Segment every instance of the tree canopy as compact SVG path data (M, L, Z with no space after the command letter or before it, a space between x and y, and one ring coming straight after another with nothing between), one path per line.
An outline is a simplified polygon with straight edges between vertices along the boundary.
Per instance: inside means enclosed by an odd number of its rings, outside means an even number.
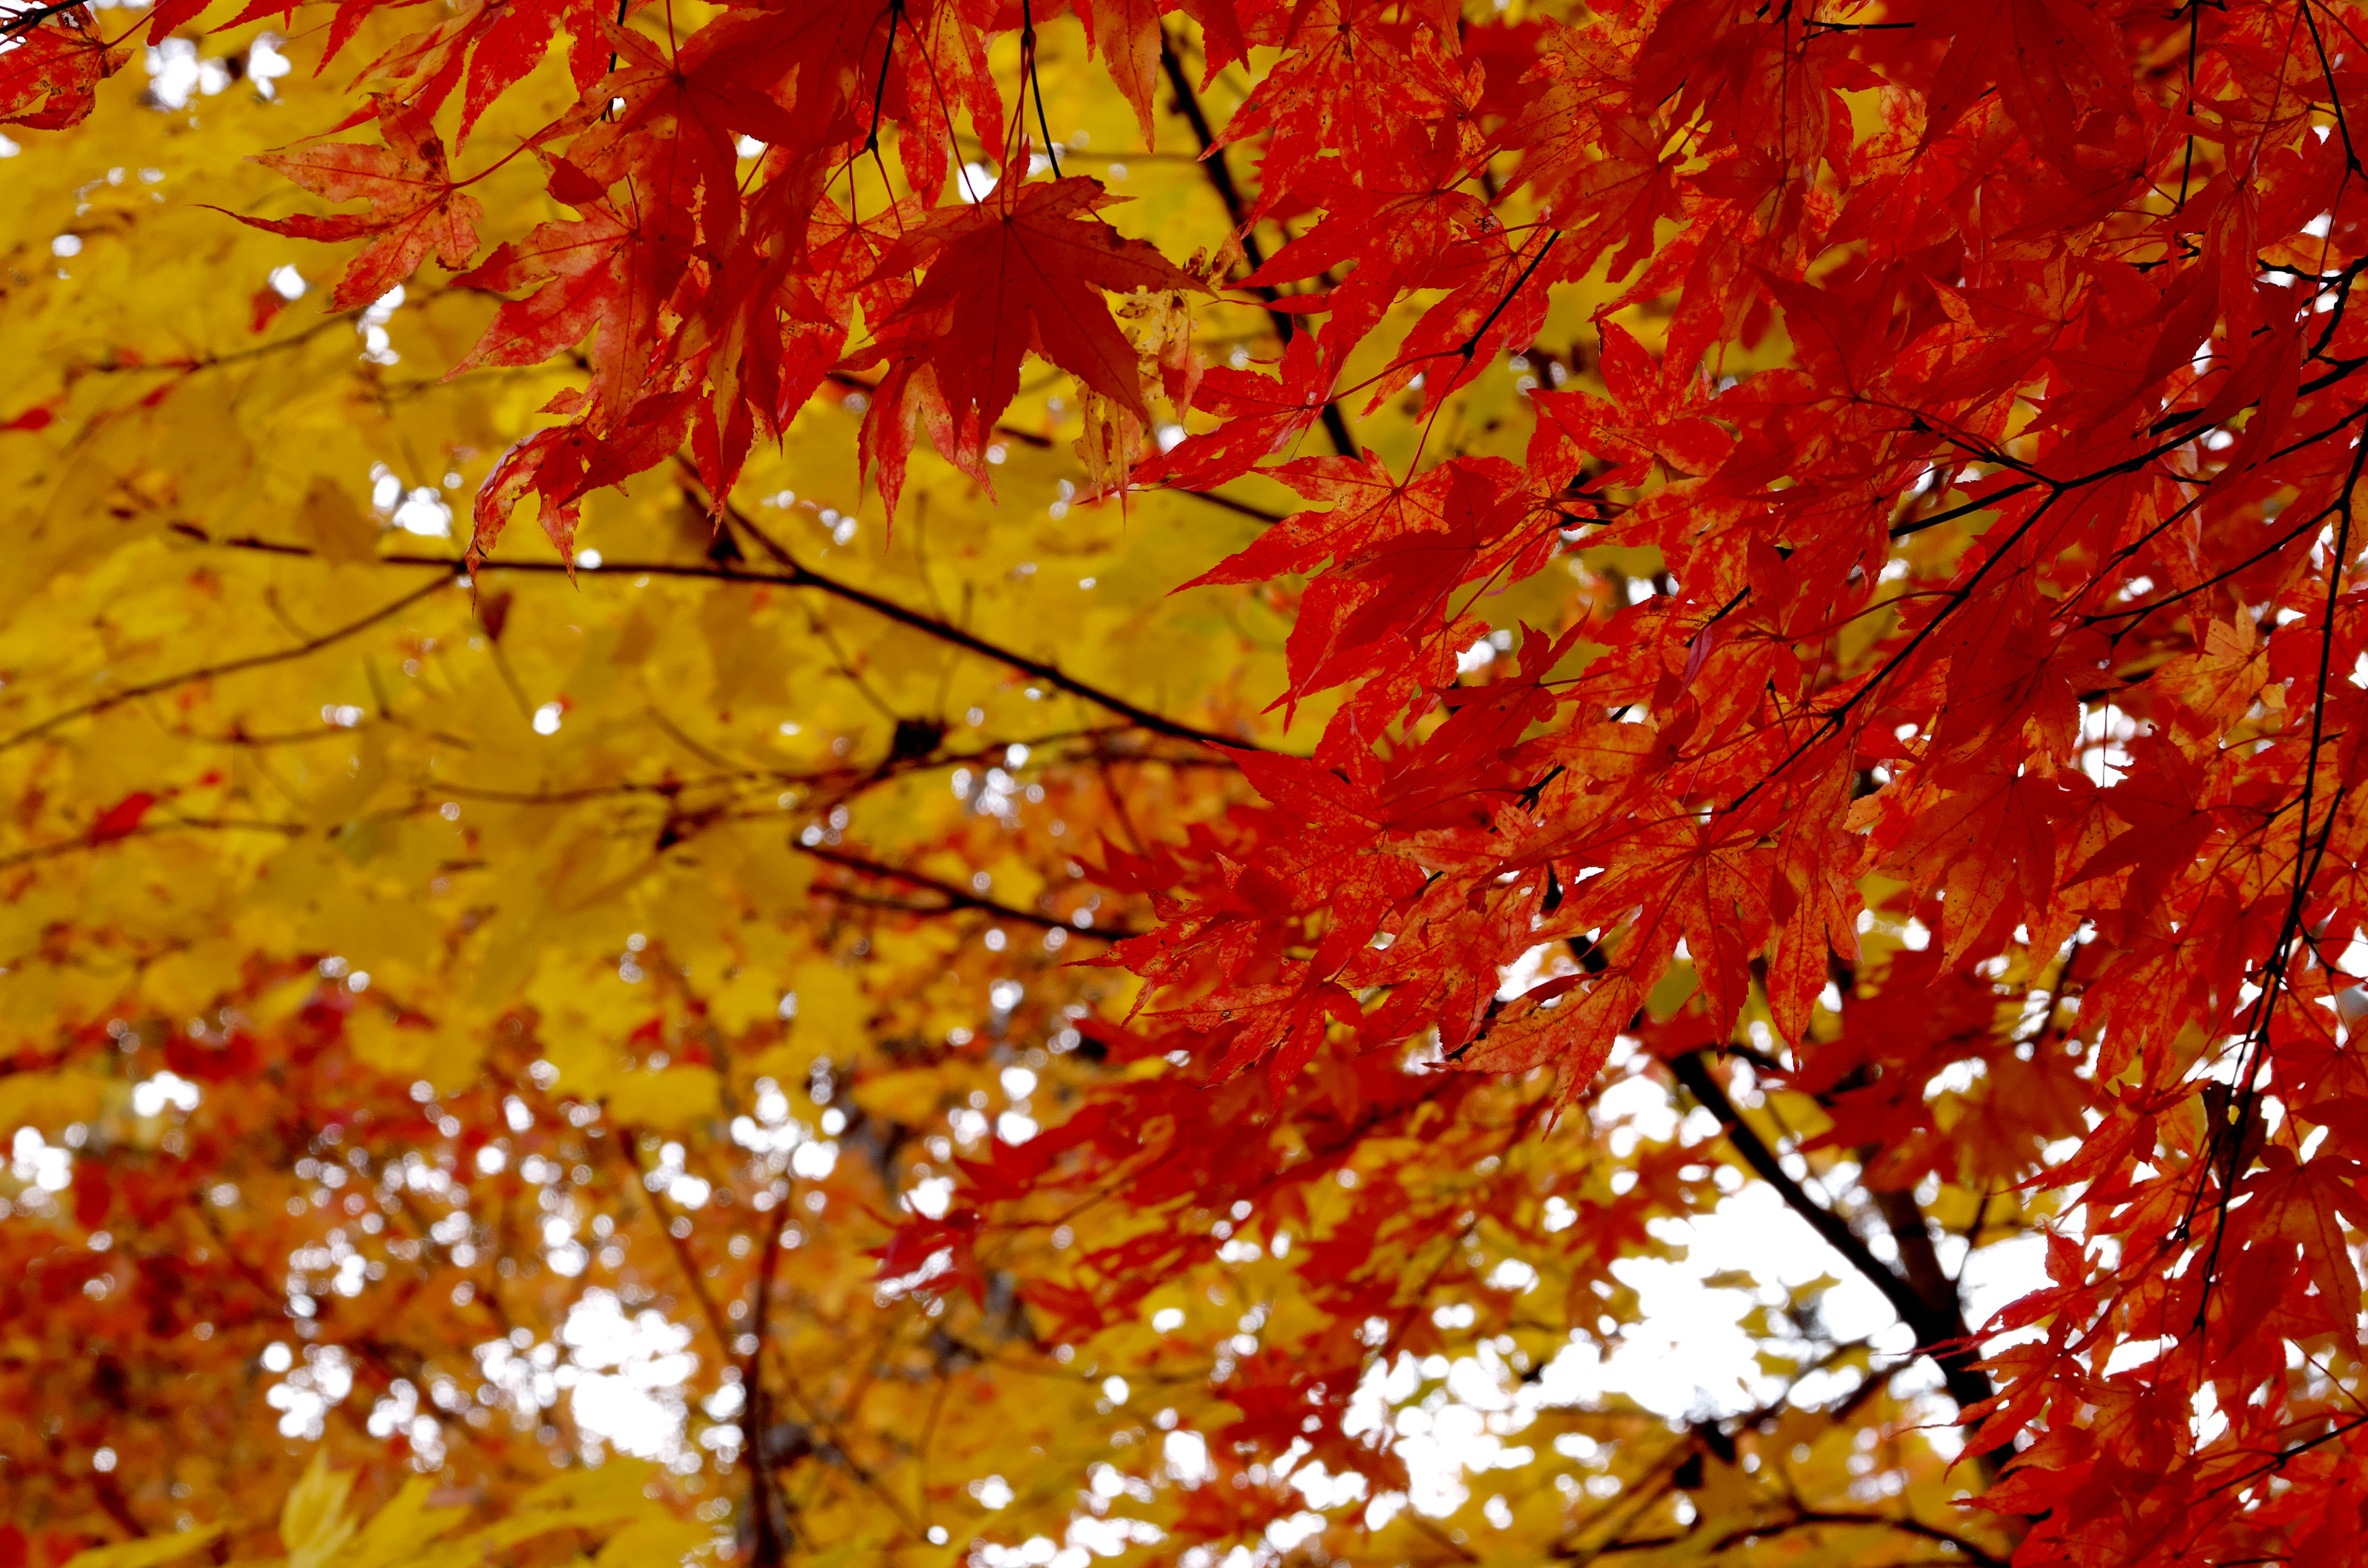
M2021 1563L2340 1562L2368 1551L2368 1081L2353 1032L2368 1010L2368 640L2353 516L2368 417L2362 11L2324 0L281 0L0 5L0 1567L842 1564Z

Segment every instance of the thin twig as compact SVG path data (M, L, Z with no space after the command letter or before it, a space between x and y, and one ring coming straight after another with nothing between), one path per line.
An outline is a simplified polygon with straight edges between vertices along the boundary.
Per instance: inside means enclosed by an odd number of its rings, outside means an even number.
M94 716L131 700L227 675L304 657L391 618L410 606L461 581L457 575L446 575L389 603L358 619L289 648L233 659L132 686L55 714L1 741L0 751L6 751L40 737L76 719Z

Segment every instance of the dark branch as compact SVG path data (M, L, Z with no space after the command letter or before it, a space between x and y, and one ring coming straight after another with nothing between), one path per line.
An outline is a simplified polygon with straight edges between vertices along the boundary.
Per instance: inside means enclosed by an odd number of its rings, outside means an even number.
M222 676L304 657L376 624L459 581L457 576L446 575L398 598L356 620L285 649L230 660L134 685L63 711L0 741L1 752L41 736L74 720L101 713L129 701ZM448 569L459 563L441 562Z
M1158 714L1092 685L1064 674L1057 666L991 643L958 626L815 572L802 563L728 500L721 508L724 517L761 549L781 571L772 580L815 590L865 608L887 619L988 658L1121 716L1142 729L1216 747L1262 751L1254 742L1216 734Z
M1945 1300L1929 1300L1911 1283L1879 1260L1845 1220L1816 1201L1783 1168L1775 1152L1744 1119L1711 1072L1706 1052L1693 1051L1668 1062L1670 1072L1721 1124L1731 1143L1753 1172L1778 1192L1781 1199L1880 1292L1916 1335L1919 1351L1931 1357L1942 1373L1948 1390L1962 1410L1989 1399L1994 1392L1987 1375L1974 1364L1974 1352L1953 1289L1935 1265L1933 1272L1937 1291Z
M1136 933L1125 930L1105 931L1075 928L1057 917L1028 911L975 893L958 885L822 845L808 845L792 839L791 847L799 853L860 875L897 882L932 893L946 902L936 907L898 904L889 906L919 914L943 914L957 910L969 910L1046 930L1057 929L1081 937L1094 937L1105 940L1121 939Z
M814 590L860 607L901 625L987 658L1121 716L1137 728L1212 747L1255 751L1269 749L1247 738L1224 736L1161 715L1060 671L1056 666L996 645L960 627L806 568L755 526L746 514L726 504L725 517L769 555L781 571L754 571L717 562L606 562L596 574L578 569L575 577L650 575L780 585ZM296 557L317 557L318 552L306 546L245 537L218 539L184 524L175 529L187 537L221 547ZM486 559L476 571L565 576L569 568L562 562ZM375 557L379 564L436 567L457 573L466 568L461 559L425 552L393 552ZM333 632L303 648L262 657L258 662L294 656L363 628L368 620ZM245 665L236 664L174 678L166 686ZM41 728L65 722L93 708L57 715ZM2 751L39 733L38 729L0 743ZM105 699L108 705L143 692L135 690ZM378 613L380 619L400 608L408 598Z
M0 39L30 30L43 21L79 9L85 0L55 0L55 3L38 6L8 15L0 20Z
M1177 106L1190 126L1201 151L1201 164L1225 209L1242 246L1244 257L1254 271L1264 263L1262 251L1250 229L1244 200L1183 63L1163 31L1161 53L1163 70L1174 93ZM1361 452L1336 400L1326 402L1321 420L1340 456L1357 459ZM1256 290L1269 304L1268 315L1281 339L1287 344L1298 329L1289 312L1275 307L1281 293L1269 286L1259 286Z

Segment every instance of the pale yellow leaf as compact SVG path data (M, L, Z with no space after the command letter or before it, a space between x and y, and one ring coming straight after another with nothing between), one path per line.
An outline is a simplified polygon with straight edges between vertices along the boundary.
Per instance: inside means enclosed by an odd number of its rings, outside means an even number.
M224 1525L218 1523L166 1536L139 1539L107 1547L86 1550L67 1560L64 1568L151 1568L174 1561L207 1544L222 1532Z
M867 1013L856 977L849 971L825 960L801 965L791 976L791 987L796 997L795 1016L799 1035L808 1043L823 1050L849 1049L859 1043Z
M697 1067L674 1067L662 1072L632 1074L620 1078L609 1099L615 1114L624 1123L663 1131L688 1131L721 1114L721 1080L713 1071Z
M322 1568L353 1535L357 1525L345 1512L345 1503L356 1478L355 1472L330 1471L325 1449L316 1449L311 1465L288 1495L281 1511L279 1536L289 1552L288 1568Z

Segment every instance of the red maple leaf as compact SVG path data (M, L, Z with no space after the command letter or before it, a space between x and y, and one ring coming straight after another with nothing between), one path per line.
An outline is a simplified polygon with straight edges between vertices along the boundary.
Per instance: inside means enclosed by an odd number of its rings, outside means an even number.
M346 311L377 299L409 277L430 250L449 270L467 267L477 247L476 225L484 210L450 176L442 142L432 131L425 115L381 98L377 107L385 145L324 142L293 152L265 154L256 159L302 187L334 201L366 200L370 210L359 214L299 215L279 221L232 214L251 226L300 238L330 241L369 236L370 242L349 263L327 302L331 311Z
M1281 452L1318 420L1330 399L1334 374L1315 335L1301 331L1285 346L1276 375L1220 365L1205 369L1194 396L1194 409L1221 420L1214 429L1191 435L1167 451L1146 460L1133 471L1136 483L1162 483L1183 490L1206 491L1251 471L1264 458Z
M131 793L101 812L92 824L89 833L90 843L100 844L126 837L138 829L149 810L156 803L158 797L150 791L139 790Z
M34 129L59 130L77 124L92 111L97 84L121 68L131 55L128 50L110 49L96 30L87 7L76 6L51 13L44 6L0 18L10 25L0 36L0 123L18 123ZM36 25L15 27L24 15L37 17Z
M1136 350L1116 324L1099 292L1167 289L1205 290L1205 285L1141 241L1130 240L1093 214L1121 200L1083 176L1033 184L1012 176L974 205L939 211L888 253L873 275L877 279L928 266L911 297L882 327L874 351L890 362L863 426L864 456L891 498L916 409L931 416L934 436L949 459L975 468L988 431L1018 393L1021 361L1031 349L1147 424L1152 419L1139 383Z

